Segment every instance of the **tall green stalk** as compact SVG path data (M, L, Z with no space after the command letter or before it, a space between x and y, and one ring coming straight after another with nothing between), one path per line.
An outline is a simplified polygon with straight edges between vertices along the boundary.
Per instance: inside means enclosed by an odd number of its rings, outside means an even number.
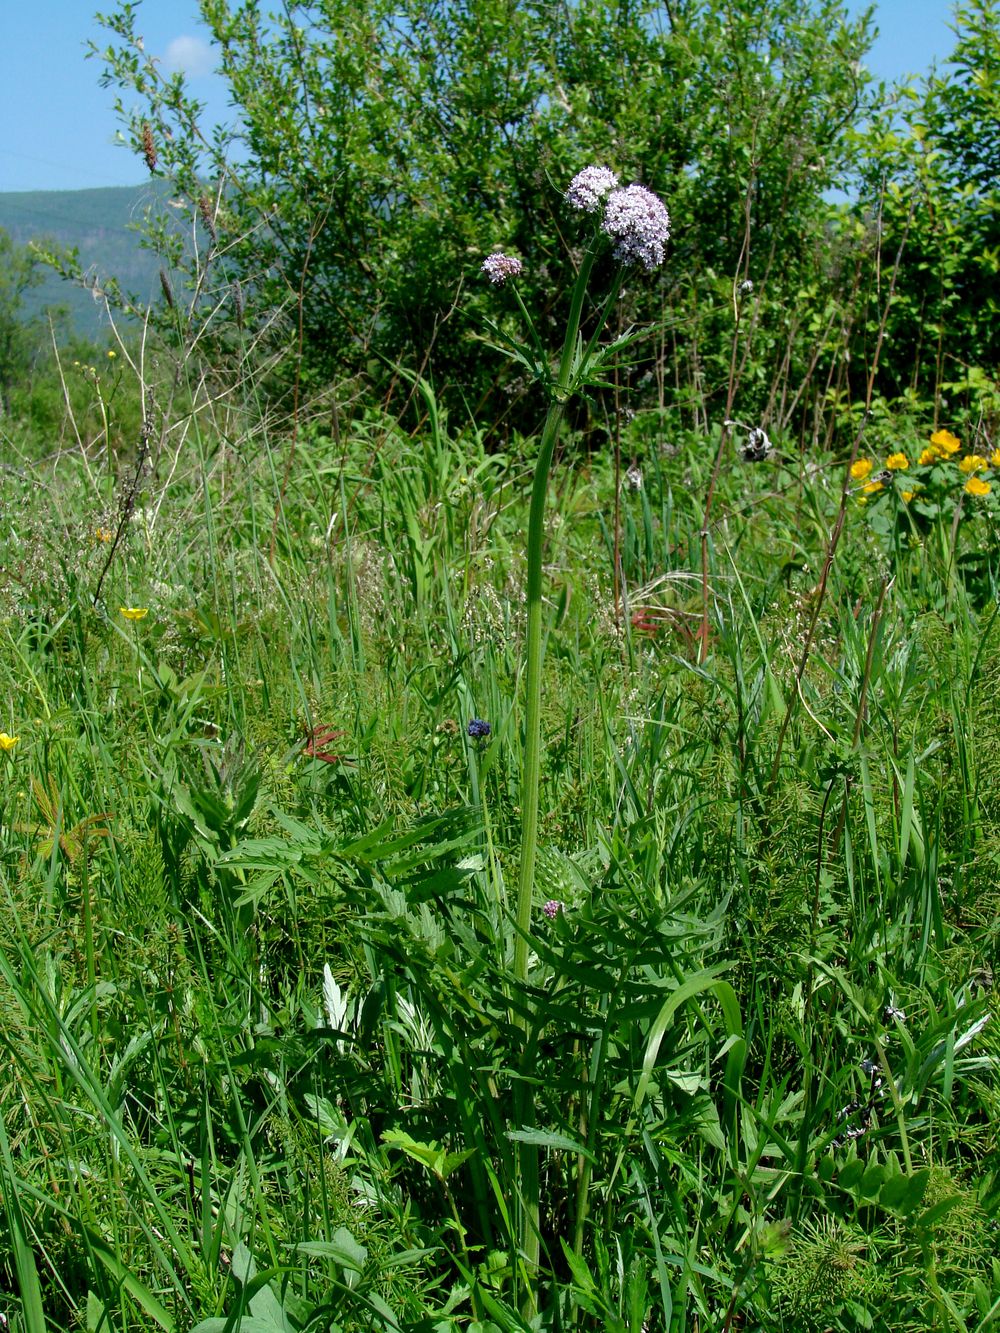
M543 559L545 506L552 459L564 411L574 385L574 372L578 372L577 352L584 299L596 249L589 247L575 282L559 369L542 432L534 474L528 524L526 593L527 617L525 680L525 722L521 790L522 832L514 959L514 986L523 993L527 985L529 943L538 828L541 751L541 703L544 644L543 617ZM522 1305L527 1318L534 1314L537 1304L535 1287L540 1248L538 1145L522 1142L518 1144L518 1180L520 1199L520 1250L526 1285ZM534 1099L529 1084L520 1081L516 1101L519 1128L532 1125L534 1118ZM522 1059L528 1054L530 1019L525 1012L516 1018L525 1035Z
M566 403L581 386L603 382L591 373L611 354L641 335L627 332L599 351L597 347L618 297L627 264L640 263L648 272L662 262L664 245L669 236L669 217L663 203L641 185L618 190L618 177L607 168L594 166L576 174L565 196L572 208L595 215L600 204L604 213L595 229L575 280L557 375L548 382L550 400L535 465L528 523L526 596L527 624L525 659L525 719L521 790L521 853L516 915L513 986L520 1000L514 1020L521 1030L520 1074L515 1095L515 1121L521 1130L533 1128L535 1107L531 1070L534 1042L532 1005L527 1001L529 948L538 830L541 758L541 702L544 647L543 612L543 565L544 523L549 475ZM537 1144L517 1141L518 1252L514 1257L514 1270L523 1274L521 1304L524 1315L531 1319L537 1308L537 1279L540 1248L539 1159ZM613 283L585 346L580 331L586 292L597 251L609 237L614 243L615 257L620 261ZM523 365L534 365L544 374L540 344L530 316L514 288L532 344L521 348L497 329L504 349ZM484 260L483 270L494 283L521 272L520 261L498 252Z
M514 977L519 986L526 984L531 911L538 826L541 746L540 731L542 670L544 651L542 615L544 517L551 464L561 422L572 389L574 365L586 288L596 253L592 246L585 254L574 288L559 370L543 429L534 473L528 525L526 597L527 623L525 678L525 725L521 788L522 840L516 916L517 932L514 957ZM518 1020L526 1029L529 1021L523 1017Z

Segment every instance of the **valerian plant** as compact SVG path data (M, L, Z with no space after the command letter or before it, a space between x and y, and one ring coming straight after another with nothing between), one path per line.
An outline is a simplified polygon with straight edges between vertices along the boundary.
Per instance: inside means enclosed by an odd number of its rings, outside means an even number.
M514 985L527 992L539 816L543 643L543 554L546 501L554 450L567 405L574 396L605 382L603 369L609 359L644 334L632 329L602 345L600 340L629 270L655 271L663 262L671 225L668 210L657 196L639 183L620 188L618 175L605 166L590 166L575 175L566 192L566 202L574 211L592 217L591 234L572 289L561 354L555 367L539 357L540 339L523 302L519 302L530 340L522 345L507 337L498 345L524 366L533 369L549 400L534 471L527 537L524 751L521 790L521 856L515 918ZM534 1313L536 1277L540 1250L538 1144L527 1140L520 1145L520 1193L523 1201L520 1243L526 1282L523 1304L528 1314ZM616 262L614 277L585 344L580 331L594 262L610 241ZM516 279L524 267L516 257L494 252L483 261L482 272L496 286ZM522 1082L519 1113L522 1126L534 1123L530 1095ZM521 1026L526 1033L530 1019L521 1015Z

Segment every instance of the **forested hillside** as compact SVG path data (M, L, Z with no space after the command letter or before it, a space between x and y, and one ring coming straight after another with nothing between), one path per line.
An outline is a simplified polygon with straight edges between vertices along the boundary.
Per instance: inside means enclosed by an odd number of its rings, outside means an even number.
M149 208L163 208L169 191L160 181L135 189L117 188L65 191L0 193L0 228L18 245L27 246L34 241L48 250L77 250L81 272L90 276L100 285L101 278L113 273L124 287L149 302L158 287L158 260L141 247L139 233L134 229ZM91 337L107 332L108 320L101 301L84 286L64 281L56 272L46 269L24 305L24 316L30 318L46 307L66 307L73 329L78 334Z

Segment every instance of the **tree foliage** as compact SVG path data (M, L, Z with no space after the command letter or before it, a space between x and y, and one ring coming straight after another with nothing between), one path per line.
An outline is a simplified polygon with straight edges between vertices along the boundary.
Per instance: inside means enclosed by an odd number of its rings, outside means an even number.
M907 397L938 412L967 411L974 425L984 407L996 423L998 408L995 379L1000 361L1000 328L997 289L1000 253L1000 8L995 0L971 0L956 7L956 44L946 71L901 89L898 101L881 108L866 128L862 203L878 216L887 252L904 246L883 366L883 390L887 397Z
M235 280L256 326L273 323L291 347L299 320L307 365L321 378L405 363L432 373L447 401L475 406L494 391L495 359L470 337L486 307L478 265L495 245L525 257L524 300L541 329L555 319L578 257L561 218L560 192L577 169L601 161L666 197L676 224L672 260L661 280L631 284L621 318L656 322L663 329L660 354L646 372L647 397L665 401L666 350L701 401L694 414L722 410L730 374L734 286L751 276L759 301L745 331L757 340L747 391L761 408L778 367L790 381L815 374L789 350L786 314L804 288L818 285L838 299L850 273L830 251L828 192L849 178L856 148L845 130L858 114L867 77L861 62L871 34L867 17L851 21L836 0L804 8L794 0L679 0L583 0L567 6L508 0L292 0L270 17L255 3L200 0L235 112L232 128L209 133L181 74L166 78L141 44L136 3L123 3L103 20L113 39L103 52L104 80L129 93L128 138L202 221L204 246L186 283L203 297L192 318L223 305ZM152 227L173 283L184 261L180 232Z

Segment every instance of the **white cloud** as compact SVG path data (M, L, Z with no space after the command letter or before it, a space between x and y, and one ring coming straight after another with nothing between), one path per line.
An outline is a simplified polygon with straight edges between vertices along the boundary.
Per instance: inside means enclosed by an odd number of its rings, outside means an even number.
M165 50L164 63L167 72L172 73L182 71L190 77L196 77L208 74L212 71L213 63L211 47L200 37L181 35L170 42Z

